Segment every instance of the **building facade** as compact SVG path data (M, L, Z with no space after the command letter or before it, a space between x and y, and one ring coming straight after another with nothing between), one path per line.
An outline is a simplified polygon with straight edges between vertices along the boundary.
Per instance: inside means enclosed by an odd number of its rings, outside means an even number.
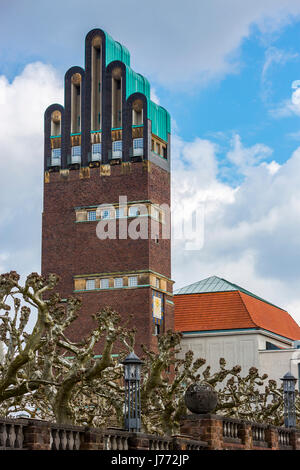
M64 105L54 104L48 107L45 113L44 176L44 195L42 241L42 274L55 273L61 277L57 289L62 297L79 296L82 300L82 309L79 317L70 328L70 334L76 340L81 339L93 326L92 315L105 306L110 306L119 313L128 326L137 328L136 343L138 352L140 343L155 349L158 335L169 329L173 329L173 304L171 272L170 215L170 117L167 111L150 100L150 85L146 78L131 69L129 51L99 28L87 33L85 44L85 67L73 67L65 73L65 94Z
M208 278L182 288L175 292L174 298L175 306L175 329L183 334L181 357L189 350L193 350L195 357L202 357L211 368L212 372L219 370L219 359L224 357L229 368L239 364L242 368L242 375L247 375L249 367L256 367L262 374L267 373L269 378L275 380L279 383L284 374L289 371L298 379L298 388L300 381L300 328L287 311L276 306L241 287L216 276Z

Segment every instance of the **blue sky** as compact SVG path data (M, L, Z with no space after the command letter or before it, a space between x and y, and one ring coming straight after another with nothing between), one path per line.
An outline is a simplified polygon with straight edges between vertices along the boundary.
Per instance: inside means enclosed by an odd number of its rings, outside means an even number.
M99 26L129 48L133 68L147 77L160 104L170 111L173 122L172 148L173 164L172 188L173 206L179 209L188 205L191 212L197 206L205 208L203 245L198 252L190 252L182 241L174 241L172 254L173 274L177 288L215 274L219 275L289 310L296 319L300 320L300 237L300 87L300 0L253 0L247 3L236 0L187 0L183 2L153 0L150 5L136 0L110 2L106 0L68 1L0 0L0 127L2 131L0 138L0 193L2 204L0 212L0 268L4 271L15 269L23 274L40 269L40 240L42 201L43 111L54 101L62 102L63 75L70 66L84 64L84 39L89 30Z

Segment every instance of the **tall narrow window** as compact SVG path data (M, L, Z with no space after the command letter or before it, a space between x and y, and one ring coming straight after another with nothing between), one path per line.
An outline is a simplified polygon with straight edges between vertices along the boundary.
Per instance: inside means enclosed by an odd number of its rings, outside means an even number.
M133 102L132 109L132 124L135 125L142 125L143 123L143 104L142 100L138 99L137 99Z
M101 159L102 152L102 148L101 143L97 143L92 145L92 161L100 161Z
M101 279L100 282L100 288L103 289L108 289L109 287L109 279Z
M81 76L78 72L72 76L71 83L71 133L79 133L81 130Z
M51 115L51 161L50 165L54 167L56 166L60 166L61 164L61 115L60 111L56 110Z
M133 140L133 156L142 156L143 154L144 143L143 138L136 138L134 139Z
M61 115L60 111L57 111L57 110L53 112L51 116L51 136L60 136L61 134Z
M154 335L157 336L160 334L160 326L159 324L155 324L154 327Z
M116 218L120 218L124 217L124 208L116 208L115 214Z
M112 128L118 128L122 127L122 73L120 68L115 68L112 73Z
M91 130L100 130L102 125L101 118L102 94L102 40L100 36L97 36L93 41L92 45L91 64L92 71L91 72L92 81L91 100Z

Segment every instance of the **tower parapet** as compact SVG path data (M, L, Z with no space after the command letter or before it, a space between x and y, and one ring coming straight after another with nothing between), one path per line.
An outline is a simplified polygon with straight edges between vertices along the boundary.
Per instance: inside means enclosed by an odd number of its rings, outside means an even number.
M126 48L100 29L94 29L87 34L85 45L85 68L73 66L65 73L65 103L63 108L59 105L52 105L45 111L45 171L54 171L106 164L113 162L123 162L149 160L164 168L169 170L170 118L169 113L150 99L150 84L146 78L132 70L130 66L130 54Z

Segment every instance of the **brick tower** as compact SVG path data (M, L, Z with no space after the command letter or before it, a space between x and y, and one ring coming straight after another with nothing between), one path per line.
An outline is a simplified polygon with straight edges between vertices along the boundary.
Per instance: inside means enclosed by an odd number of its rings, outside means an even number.
M58 104L49 105L45 113L44 182L44 197L42 243L42 271L43 275L53 272L60 276L58 290L62 297L77 295L83 300L79 317L70 328L70 334L76 341L89 332L93 325L92 315L102 307L109 305L127 321L133 315L128 325L137 327L136 351L140 352L140 343L155 349L157 336L168 329L173 329L173 310L169 227L170 185L170 117L167 111L150 100L150 86L148 81L130 68L130 56L128 50L99 28L88 32L85 44L85 69L76 66L69 69L65 76L65 98L64 107Z

